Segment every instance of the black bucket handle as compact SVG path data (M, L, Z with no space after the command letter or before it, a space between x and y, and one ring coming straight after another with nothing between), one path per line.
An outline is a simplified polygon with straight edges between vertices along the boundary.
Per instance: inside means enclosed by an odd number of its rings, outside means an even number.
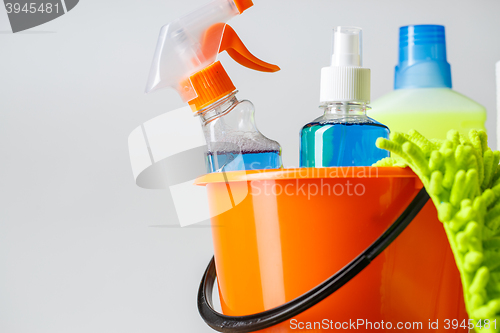
M282 305L260 313L243 316L226 316L214 310L212 299L212 292L216 276L215 262L213 256L208 266L201 281L198 293L198 309L202 318L210 327L219 332L242 333L258 331L275 325L292 318L310 308L329 296L344 285L358 274L366 267L396 239L422 209L429 199L428 193L422 188L405 210L389 228L373 243L352 261L326 280L314 288L300 296Z

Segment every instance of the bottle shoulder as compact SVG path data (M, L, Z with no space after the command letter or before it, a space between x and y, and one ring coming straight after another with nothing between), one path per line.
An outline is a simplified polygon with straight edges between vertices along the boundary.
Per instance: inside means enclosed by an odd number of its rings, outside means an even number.
M333 116L325 114L304 125L302 128L302 130L315 126L328 126L345 125L349 126L356 125L371 125L384 128L389 130L387 126L379 122L372 118L365 115L361 116L358 115L354 116Z
M247 100L240 100L233 103L228 107L219 113L217 118L207 122L202 126L204 131L205 137L210 150L225 151L261 152L266 151L281 151L281 146L277 141L270 139L260 132L257 127L255 121L255 109L253 103Z
M397 89L377 99L371 103L372 109L370 113L374 115L378 113L405 112L434 112L438 111L467 112L486 112L484 106L464 95L449 88L420 88L416 89Z

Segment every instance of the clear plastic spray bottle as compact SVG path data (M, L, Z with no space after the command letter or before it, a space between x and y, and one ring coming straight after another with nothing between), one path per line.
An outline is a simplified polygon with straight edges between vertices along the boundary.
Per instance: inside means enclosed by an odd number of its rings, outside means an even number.
M368 117L366 113L370 99L370 69L362 67L361 29L354 27L338 27L333 30L333 50L331 66L322 68L321 75L320 108L324 109L324 114L303 127L300 134L300 167L368 166L385 157L390 156L388 152L376 147L375 143L378 137L388 138L389 132L388 127Z
M229 19L241 13L253 5L252 0L214 0L203 7L162 27L159 38L146 90L148 92L165 86L176 89L184 101L190 105L195 116L199 116L207 144L206 159L208 172L241 170L272 169L282 167L281 146L275 141L269 139L259 132L255 124L253 104L249 101L236 99L237 90L217 58L218 53L225 51L238 63L248 68L264 72L275 72L279 70L278 66L267 63L257 58L249 52L234 30L226 23Z

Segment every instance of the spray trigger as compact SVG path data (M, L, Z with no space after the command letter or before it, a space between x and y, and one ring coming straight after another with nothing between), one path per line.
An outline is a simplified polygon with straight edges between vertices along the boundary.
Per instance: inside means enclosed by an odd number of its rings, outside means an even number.
M222 23L217 23L210 27L206 32L202 42L202 52L208 54L213 53L212 48L218 47L217 54L226 51L230 57L242 66L255 70L265 72L275 72L281 70L278 66L263 61L253 55L246 47L232 27L230 25ZM220 40L220 44L215 44Z
M225 51L238 63L248 68L265 72L274 72L279 70L278 66L267 63L257 58L250 53L233 29L226 24L229 19L240 14L252 5L252 0L212 0L210 3L181 18L175 20L161 28L146 88L146 92L166 87L176 89L185 103L191 101L199 96L191 81L192 76L205 70L217 62L217 57L220 52Z

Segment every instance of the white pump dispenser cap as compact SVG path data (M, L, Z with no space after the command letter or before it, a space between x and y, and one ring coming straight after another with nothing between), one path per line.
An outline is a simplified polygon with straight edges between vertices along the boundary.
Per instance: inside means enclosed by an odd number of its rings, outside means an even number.
M370 69L366 68L362 68L362 32L361 28L353 27L339 27L333 28L333 48L331 62L331 66L322 68L321 73L320 103L339 102L369 103L370 99Z

